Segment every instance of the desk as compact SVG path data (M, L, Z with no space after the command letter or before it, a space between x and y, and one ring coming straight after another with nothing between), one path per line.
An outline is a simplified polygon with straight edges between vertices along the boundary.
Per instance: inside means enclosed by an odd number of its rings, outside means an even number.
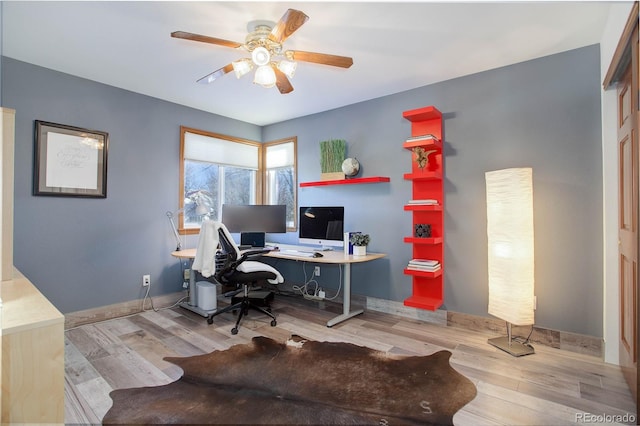
M306 262L332 264L341 264L344 266L343 283L343 313L332 319L327 322L327 327L331 327L350 318L363 313L362 309L351 311L351 263L357 263L366 262L384 257L387 254L379 253L368 253L364 256L345 255L343 250L329 251L322 251L323 257L310 257L298 256L293 254L275 250L264 254L262 256L280 259ZM191 270L190 277L190 292L189 309L197 305L195 297L195 273ZM195 257L196 249L186 249L172 252L173 257L186 258L193 260ZM302 251L314 251L309 247L292 247Z
M343 313L332 319L327 322L327 327L331 327L350 318L363 313L362 309L351 311L350 303L351 301L351 263L357 263L366 262L384 257L387 254L379 253L368 253L364 256L345 255L343 250L338 250L334 251L322 251L323 257L305 257L278 251L272 251L262 255L268 257L306 262L332 264L341 264L344 266L343 283ZM313 251L311 247L298 250Z

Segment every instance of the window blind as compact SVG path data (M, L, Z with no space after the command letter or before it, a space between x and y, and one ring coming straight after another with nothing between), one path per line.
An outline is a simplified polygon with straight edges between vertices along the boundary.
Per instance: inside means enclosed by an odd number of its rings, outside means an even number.
M189 160L200 161L224 165L257 170L259 159L259 146L250 144L211 137L193 133L185 132L184 139L184 156L185 160Z

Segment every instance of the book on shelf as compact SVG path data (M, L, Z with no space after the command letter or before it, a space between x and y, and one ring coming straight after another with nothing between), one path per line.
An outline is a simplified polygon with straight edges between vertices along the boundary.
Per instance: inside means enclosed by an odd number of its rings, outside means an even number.
M438 260L424 259L420 259L414 258L409 261L409 264L426 265L432 266L439 265L440 262Z
M406 142L427 141L425 140L438 140L438 139L435 135L431 134L425 134L423 135L413 136L406 139Z
M419 271L432 272L437 271L441 269L441 265L439 261L435 260L423 259L413 259L407 264L407 269Z
M352 255L353 253L353 245L350 241L350 239L352 235L361 233L362 232L357 232L351 231L353 232L344 232L344 254L347 255Z
M427 272L435 272L441 269L440 264L436 267L425 267L408 264L407 269L410 270L420 271Z
M431 205L435 205L439 204L437 199L413 199L408 201L408 204L418 204L422 205L424 204Z
M426 272L435 272L441 269L441 267L440 266L431 268L432 267L419 267L412 265L408 265L406 269L410 270Z

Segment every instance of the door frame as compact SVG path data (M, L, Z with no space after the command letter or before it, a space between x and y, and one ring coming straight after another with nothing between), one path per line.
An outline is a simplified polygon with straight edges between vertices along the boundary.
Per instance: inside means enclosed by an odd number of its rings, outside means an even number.
M635 74L632 78L638 81L638 61L640 57L638 49L639 6L637 1L634 3L615 51L603 82L603 89L606 90L614 88L616 83L621 79L632 60L636 62L631 66ZM638 406L638 386L640 375L636 370L636 388L631 390L636 397L636 406ZM640 314L636 318L636 341L640 342ZM614 312L605 312L609 319L616 318L620 321L619 317L620 311L614 317ZM636 117L636 123L640 123L640 108L635 111ZM640 306L640 290L636 294L636 306ZM639 254L640 252L640 238L636 243ZM638 129L636 128L635 137L638 138ZM617 176L619 173L619 166L616 164L617 172ZM637 275L640 275L640 268L637 269ZM640 187L640 182L637 182L636 188ZM637 223L640 223L640 218L636 217ZM640 282L640 277L636 276L636 280ZM636 356L636 367L638 363L638 356ZM640 92L634 95L640 97ZM616 118L617 116L617 104L616 106ZM618 269L618 276L620 272Z

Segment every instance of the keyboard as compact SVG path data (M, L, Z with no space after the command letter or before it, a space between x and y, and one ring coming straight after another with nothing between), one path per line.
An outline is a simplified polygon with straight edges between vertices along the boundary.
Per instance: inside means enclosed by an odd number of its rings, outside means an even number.
M296 250L280 250L281 254L294 256L301 257L313 257L313 253L311 252L302 251Z

